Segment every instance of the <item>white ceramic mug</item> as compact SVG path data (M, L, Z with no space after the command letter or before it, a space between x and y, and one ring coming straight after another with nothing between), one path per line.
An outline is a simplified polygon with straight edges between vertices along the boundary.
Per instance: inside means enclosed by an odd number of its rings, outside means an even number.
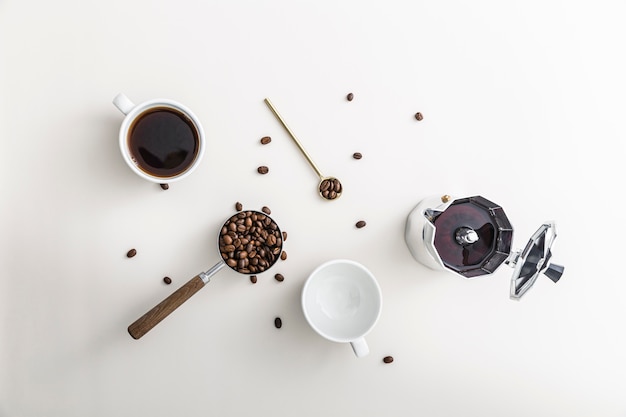
M339 259L326 262L315 269L308 278L302 290L302 306L305 317L311 327L324 338L335 342L350 343L357 357L364 357L370 352L364 337L371 330L378 320L382 307L382 296L380 288L373 274L362 265L350 260Z
M205 148L205 136L201 125L198 119L189 108L177 102L167 99L154 99L135 105L126 95L120 93L113 99L113 103L125 116L119 131L119 143L122 156L130 168L139 176L154 183L169 183L180 180L191 174L199 164L203 156ZM194 155L182 166L180 171L172 174L158 175L141 166L138 156L133 154L130 143L130 136L137 123L148 114L160 110L169 111L182 119L192 132L196 142ZM159 139L167 141L167 136Z

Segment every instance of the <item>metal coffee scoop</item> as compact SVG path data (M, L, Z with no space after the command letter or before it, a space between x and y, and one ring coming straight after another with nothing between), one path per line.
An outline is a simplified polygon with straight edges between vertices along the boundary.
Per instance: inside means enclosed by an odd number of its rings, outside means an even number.
M225 257L220 250L220 240L227 234L227 228L231 225L235 225L237 221L247 218L247 214L261 216L275 226L278 235L282 236L280 229L274 220L265 213L252 210L241 211L227 219L218 233L217 240L217 245L219 260L215 265L205 272L201 272L178 289L134 322L128 328L128 332L135 340L142 337L179 307L207 284L209 283L211 278L225 266L229 267L239 274L247 275L260 274L272 267L281 256L283 245L282 240L271 247L278 249L269 260L268 265L263 269L258 270L238 269L229 263L233 258ZM232 253L238 254L240 260L249 258L248 252L244 250ZM238 231L235 236L239 233L243 236L248 231ZM257 248L263 248L263 244ZM245 256L240 253L245 252Z
M268 98L264 98L265 102L293 140L296 144L311 166L319 177L320 178L320 182L318 186L318 191L321 197L327 200L333 200L339 198L342 194L343 188L341 183L337 178L324 176L320 171L307 152L303 147L293 132L286 123Z

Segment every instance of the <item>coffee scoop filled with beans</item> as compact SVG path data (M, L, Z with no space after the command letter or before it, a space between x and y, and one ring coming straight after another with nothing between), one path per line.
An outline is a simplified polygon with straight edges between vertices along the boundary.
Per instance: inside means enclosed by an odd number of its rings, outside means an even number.
M283 235L277 224L266 212L247 210L238 212L225 221L218 234L218 246L220 257L219 262L205 272L201 272L128 327L129 334L135 339L139 339L159 323L209 282L211 277L226 266L239 273L249 275L262 273L272 267L281 256L283 248Z
M265 98L265 102L272 112L282 125L298 147L320 179L320 182L318 186L318 192L325 200L334 200L338 198L342 195L343 189L341 182L337 178L324 176L313 161L307 151L303 147L292 131L278 112L272 103L269 98Z

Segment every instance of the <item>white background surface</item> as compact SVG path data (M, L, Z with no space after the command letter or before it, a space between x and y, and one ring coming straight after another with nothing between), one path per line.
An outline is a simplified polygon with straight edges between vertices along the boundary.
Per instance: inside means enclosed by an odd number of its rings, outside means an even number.
M622 225L626 80L623 53L625 7L622 1L369 1L304 2L300 1L0 1L0 139L2 144L0 302L0 416L328 416L351 415L374 416L626 416L626 352ZM422 267L412 259L402 237L407 213L425 196L445 193L460 197L479 194L503 206L515 229L514 248L520 248L543 220L556 219L559 234L553 259L567 268L558 285L543 277L520 303L508 300L510 268L503 265L495 274L470 281ZM119 91L137 102L161 96L177 100L194 109L206 130L209 151L197 172L166 191L137 177L123 162L116 142L122 115L110 102ZM217 262L216 234L223 221L233 213L236 200L249 209L268 205L289 237L285 247L290 257L252 285L246 277L224 269L202 291L138 342L130 338L125 327L184 282ZM317 265L332 258L348 258L363 263L377 276L385 299L380 321L367 337L372 354L357 360L348 345L325 341L306 325L298 300L304 280ZM341 178L346 192L340 200L328 204L315 194L316 176L261 100L270 96L324 173ZM271 167L266 177L255 172L261 164ZM267 134L274 139L267 147L257 141ZM287 277L282 284L271 278L276 271ZM139 255L127 260L126 250L135 247ZM283 319L282 330L272 326L276 315ZM364 153L360 162L350 158L355 150ZM362 218L369 224L361 230L353 225ZM382 364L385 355L394 355L394 364ZM420 123L412 117L419 110L425 115ZM165 274L173 278L173 285L162 284Z

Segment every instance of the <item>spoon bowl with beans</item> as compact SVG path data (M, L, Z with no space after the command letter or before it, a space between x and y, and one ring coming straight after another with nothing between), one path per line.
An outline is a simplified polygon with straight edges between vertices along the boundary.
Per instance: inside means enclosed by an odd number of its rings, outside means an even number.
M267 105L295 143L313 169L320 179L318 186L318 191L321 197L327 200L334 200L340 197L343 191L343 187L340 181L334 177L324 176L319 169L290 128L286 123L273 104L268 98L263 99Z

